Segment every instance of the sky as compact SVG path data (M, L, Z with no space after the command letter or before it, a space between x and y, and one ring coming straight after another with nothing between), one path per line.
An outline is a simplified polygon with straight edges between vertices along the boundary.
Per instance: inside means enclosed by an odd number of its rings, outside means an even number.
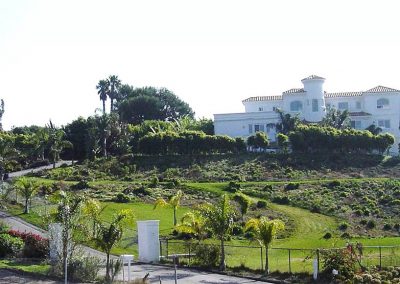
M238 1L234 0L125 0L57 0L0 0L0 98L5 100L4 128L33 124L44 126L50 119L58 126L64 125L80 116L86 117L94 114L101 104L95 87L99 80L115 73L124 83L137 87L147 86L166 87L190 105L199 117L212 118L214 113L243 112L241 100L251 96L278 95L290 88L302 87L301 79L312 74L326 77L325 90L329 92L366 90L378 85L400 89L400 18L396 1L320 0Z

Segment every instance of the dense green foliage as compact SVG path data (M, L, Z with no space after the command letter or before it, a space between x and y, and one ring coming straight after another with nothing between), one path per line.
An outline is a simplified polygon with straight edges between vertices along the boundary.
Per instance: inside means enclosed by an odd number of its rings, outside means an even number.
M243 151L243 145L238 143L235 139L226 136L214 135L216 136L207 135L202 132L190 131L185 131L180 133L168 132L160 132L144 136L139 141L139 151L146 154L188 154L211 153L221 153L238 152Z
M122 121L134 124L139 124L146 120L152 120L171 121L188 116L193 118L194 114L193 110L189 106L189 105L180 99L172 92L165 88L157 89L153 87L136 88L125 86L117 99L118 111Z
M1 233L0 236L0 257L4 257L9 256L7 257L17 256L22 250L24 246L24 243L21 238L17 237L15 237L7 233Z
M394 143L394 136L387 133L386 134L374 135L370 132L351 129L340 130L332 127L322 127L315 125L299 125L295 130L289 133L289 138L293 151L298 152L334 152L349 153L353 152L360 153L370 153L376 151L382 154Z

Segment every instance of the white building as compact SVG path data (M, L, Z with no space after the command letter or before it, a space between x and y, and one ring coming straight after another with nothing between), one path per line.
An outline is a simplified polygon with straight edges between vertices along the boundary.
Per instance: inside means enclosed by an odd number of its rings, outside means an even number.
M373 124L382 128L383 132L387 132L393 134L396 139L395 143L391 150L393 152L397 151L397 146L400 140L399 124L400 120L400 90L379 86L373 88L366 91L352 92L329 93L323 90L323 86L325 79L318 76L312 75L302 80L303 88L291 89L284 92L280 95L272 96L268 96L250 97L242 101L245 108L245 113L214 114L214 122L215 134L246 138L258 131L263 131L267 133L270 141L275 141L276 137L276 125L279 121L279 117L275 110L277 108L293 115L299 115L300 119L310 122L320 122L326 113L327 108L335 108L341 110L348 110L350 115L352 127L358 129L364 129Z

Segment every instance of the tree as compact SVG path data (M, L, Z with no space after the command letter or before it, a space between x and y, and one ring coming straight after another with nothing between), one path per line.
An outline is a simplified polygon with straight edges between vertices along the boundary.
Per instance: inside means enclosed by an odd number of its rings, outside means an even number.
M347 110L342 111L338 110L335 108L330 108L327 113L326 115L321 122L321 125L331 127L338 129L345 129L350 127L350 119L349 114Z
M284 230L284 223L280 220L270 220L263 216L259 219L253 218L248 221L245 226L245 231L250 231L254 233L254 239L259 242L260 245L266 247L265 262L265 271L268 275L269 271L269 265L268 250L273 240L276 236L278 232Z
M111 282L110 267L111 265L110 260L110 256L112 248L121 240L124 230L124 225L132 225L134 218L134 214L132 210L124 209L113 215L111 222L100 222L96 238L95 236L94 240L97 246L101 250L106 253L106 281L107 283Z
M114 75L110 75L107 81L108 81L109 87L110 88L108 94L108 95L110 99L110 112L113 112L114 110L114 102L116 98L117 100L119 88L121 87L121 80L118 79L118 76Z
M0 131L4 130L3 129L2 124L2 119L4 112L4 101L2 98L0 101Z
M253 147L257 149L261 149L266 148L269 144L268 138L264 132L257 131L254 135L248 137L247 142L248 146Z
M132 97L127 99L121 102L118 110L122 121L133 124L139 124L147 120L156 120L162 118L161 110L162 106L160 102L157 98L149 96L145 96L141 95L142 96Z
M232 230L234 218L236 214L230 202L229 197L226 193L221 198L215 205L209 204L202 205L199 209L199 214L204 218L206 227L210 230L215 237L220 241L221 254L220 263L220 270L225 270L226 266L225 257L225 251L224 247L225 239L232 234Z
M192 211L184 214L184 215L181 219L181 223L175 226L175 228L178 232L183 233L190 234L197 238L199 241L202 240L207 237L207 229L205 226L205 222L204 218L200 215L198 211Z
M175 119L179 119L186 116L193 118L195 114L188 104L180 99L173 93L167 89L163 88L159 89L153 87L135 88L123 85L120 90L120 94L117 99L118 111L122 121L137 124L145 120L151 119L167 121L174 121ZM135 100L134 98L139 98Z
M72 148L73 146L71 142L64 139L65 133L64 131L55 127L51 120L50 121L47 127L49 134L50 153L52 156L53 168L55 168L55 165L57 161L58 161L60 157L60 153L65 149L63 148Z
M32 197L37 193L38 189L38 184L31 179L29 179L25 177L20 177L15 181L14 186L15 184L16 189L23 197L25 201L24 214L28 214L29 212L30 202Z
M236 193L233 198L234 202L235 201L239 204L240 208L241 215L243 221L244 216L248 211L249 208L252 203L252 201L247 195L240 193Z
M64 272L65 281L67 282L67 275L68 259L72 259L76 246L76 242L82 239L83 234L86 240L88 238L84 229L84 223L82 219L82 207L84 203L84 197L81 195L73 195L68 193L61 189L52 196L53 201L57 203L57 211L53 215L53 219L58 222L62 225L62 248L61 257L63 262Z
M382 132L382 128L379 127L374 124L372 124L365 129L366 130L370 131L373 135L377 135L381 133Z
M155 210L158 206L159 207L171 206L173 209L173 223L175 227L177 224L177 215L176 215L178 207L180 206L180 202L183 196L183 192L180 190L178 190L175 195L171 196L169 200L167 201L162 198L160 198L155 201L154 208Z
M278 145L284 153L287 153L289 144L289 139L287 135L280 133L278 133L277 138Z
M300 120L298 116L297 115L295 116L294 117L287 113L286 115L282 110L278 109L276 109L276 111L279 115L280 121L276 126L277 131L286 135L290 132L296 129L296 127L300 124Z
M85 200L85 203L83 209L83 214L91 221L92 231L93 236L96 236L97 231L96 228L99 221L99 218L101 213L104 209L105 207L102 208L100 203L98 200L91 198Z
M109 81L107 80L100 80L96 87L97 91L98 89L98 94L100 97L101 102L102 100L103 108L103 114L107 113L106 112L106 109L105 102L109 93Z

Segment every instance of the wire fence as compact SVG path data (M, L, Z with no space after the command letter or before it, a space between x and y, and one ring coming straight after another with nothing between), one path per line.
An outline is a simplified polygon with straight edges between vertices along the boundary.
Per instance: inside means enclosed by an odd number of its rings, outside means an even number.
M279 271L285 273L313 273L313 266L315 260L318 266L318 272L322 267L322 258L320 254L321 250L328 250L326 249L312 249L290 248L270 248L267 252L265 248L260 246L244 246L228 244L224 246L227 265L232 268L239 267L245 267L250 269L263 271L265 268L266 253L268 252L269 268L270 271ZM400 245L393 246L364 246L362 250L361 261L362 265L368 267L375 266L379 267L400 266ZM160 254L162 259L171 260L175 257L180 262L190 266L196 265L196 261L195 248L198 243L179 241L173 241L166 239L160 240ZM215 246L215 244L201 244L205 246ZM331 248L330 250L345 249L343 248Z

